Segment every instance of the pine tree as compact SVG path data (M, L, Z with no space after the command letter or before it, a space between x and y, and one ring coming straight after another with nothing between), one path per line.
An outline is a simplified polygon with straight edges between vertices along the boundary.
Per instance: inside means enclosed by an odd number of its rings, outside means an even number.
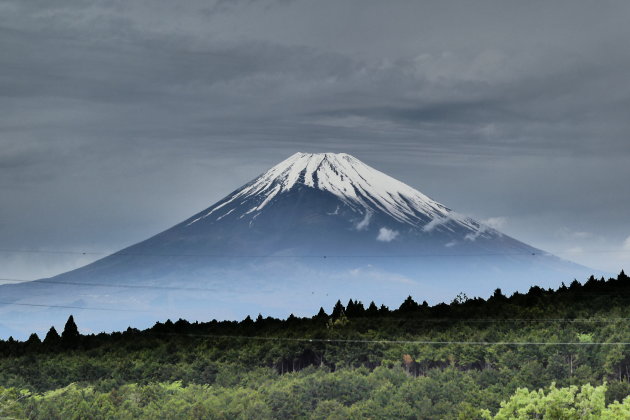
M350 299L346 307L345 312L348 317L356 317L364 315L365 309L363 305L360 301Z
M62 333L61 338L62 345L66 348L77 348L80 340L80 334L77 326L72 315L70 315L65 325L64 329Z
M345 309L340 300L338 300L333 309L332 313L332 317L333 319L337 319L343 315L345 314Z
M54 326L50 328L50 329L46 335L46 336L43 342L45 350L52 350L56 348L59 344L61 339L58 333L54 327Z
M407 313L412 312L417 310L419 306L413 299L411 296L408 296L405 301L401 304L398 310L402 313Z
M254 322L248 314L247 316L241 323L242 326L247 327L252 327L254 324Z
M505 300L506 296L503 294L501 288L496 288L492 296L492 298L493 298L497 300ZM536 296L541 294L541 291L536 286L530 288L530 292L532 295L536 295Z
M323 307L320 307L320 309L318 313L313 319L324 320L328 319L328 316Z
M31 334L26 342L27 344L32 345L36 345L41 344L41 341L39 337L36 333L32 333L34 334Z
M372 301L369 306L366 312L367 312L366 315L371 317L372 316L377 316L378 314L378 308L374 302L375 301Z

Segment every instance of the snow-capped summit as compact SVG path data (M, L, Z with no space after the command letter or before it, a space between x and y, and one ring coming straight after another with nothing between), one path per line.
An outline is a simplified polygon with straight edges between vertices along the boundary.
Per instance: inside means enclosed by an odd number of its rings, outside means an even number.
M367 165L351 155L344 153L296 153L270 169L242 188L234 192L229 198L210 208L208 212L189 222L189 226L209 216L219 220L228 215L243 217L255 217L277 196L297 188L306 187L331 193L352 210L361 214L370 214L376 212L383 212L399 222L408 224L416 228L421 228L444 221L458 224L472 231L479 231L479 224L454 212L415 189ZM255 197L253 205L249 208L244 208L241 203Z

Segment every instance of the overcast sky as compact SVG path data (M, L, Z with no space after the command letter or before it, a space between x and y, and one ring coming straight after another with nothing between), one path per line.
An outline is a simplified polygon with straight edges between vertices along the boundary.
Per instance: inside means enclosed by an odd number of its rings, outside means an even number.
M144 239L200 211L294 152L346 152L410 185L459 212L490 223L522 241L585 265L616 272L630 263L630 2L622 1L294 1L126 1L0 1L0 278L28 279L55 274L93 260L95 255L19 253L10 250L85 251L110 252Z

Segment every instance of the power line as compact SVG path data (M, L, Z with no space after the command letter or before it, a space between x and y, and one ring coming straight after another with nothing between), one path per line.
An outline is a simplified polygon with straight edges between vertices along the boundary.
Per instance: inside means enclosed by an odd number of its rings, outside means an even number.
M121 251L117 252L95 251L50 250L46 249L25 249L1 248L0 252L9 253L38 254L57 254L107 256L138 256L161 257L202 257L225 258L400 258L431 257L452 257L475 256L512 256L527 255L538 256L551 255L552 253L543 251L539 252L525 251L520 252L470 253L423 253L394 255L374 254L359 255L353 254L326 255L322 254L294 255L262 254L249 254L245 255L229 254L184 253L172 254L174 253L159 253L127 252ZM627 253L628 250L610 249L608 250L589 250L588 253ZM563 252L556 252L557 255Z
M196 253L153 253L131 252L118 252L112 253L108 252L86 251L44 250L29 250L7 249L0 249L0 252L9 253L40 254L59 254L78 255L129 256L154 257L197 257L220 258L247 258L251 259L260 258L281 258L285 259L298 258L311 258L315 259L338 258L410 258L433 257L468 257L491 256L511 256L530 255L534 256L545 255L551 255L546 252L512 252L502 253L498 252L492 253L427 253L390 255L380 254L336 254L338 255L318 254L283 255L277 254L218 254Z
M222 290L218 288L188 287L168 286L144 284L101 283L95 282L82 282L57 280L35 279L36 280L9 278L0 278L0 282L10 282L0 284L0 286L6 285L33 284L38 284L38 283L54 285L67 285L80 286L103 287L118 288L141 289L169 290L176 291L189 291L212 292L218 292ZM618 293L587 292L581 291L579 294L583 295L603 297L619 297L624 298ZM311 294L316 293L311 291Z
M481 323L523 322L556 322L579 323L610 323L630 321L630 318L450 318L446 317L442 318L411 318L389 317L385 316L383 319L390 321L421 322L436 323L444 322ZM368 317L350 317L349 320L373 319Z
M386 317L382 318L388 321L403 321L409 323L497 323L513 322L534 323L554 322L581 323L614 323L630 321L630 318L625 318L621 317L617 318L452 318L448 317L440 318L412 318L390 317ZM109 308L99 308L53 305L1 302L0 300L0 304L11 305L31 306L57 308L79 309L86 310L106 310L121 311L144 312L147 311L128 310ZM217 289L188 288L184 288L170 287L169 290L213 291ZM46 283L59 284L82 285L92 286L92 283L58 282L51 282ZM134 285L119 285L95 284L99 286L137 288ZM351 317L350 320L369 320L374 318L366 317ZM136 286L139 288L160 288L160 286L150 286ZM43 281L35 281L39 283Z
M483 346L496 345L533 346L551 346L580 345L589 346L630 345L630 342L531 342L509 341L488 342L484 341L445 341L423 340L399 340L377 339L345 339L303 338L281 337L249 336L220 335L204 334L166 333L157 333L151 332L151 334L158 335L171 335L206 338L230 339L247 340L270 341L301 342L334 343L369 344L407 344L430 345L468 345Z
M47 280L30 280L22 279L0 278L0 281L4 281L13 282L11 284L19 284L28 283L35 284L40 283L49 284L85 286L121 288L144 289L172 290L193 291L206 291L215 292L220 289L214 288L205 288L185 287L150 285L139 284L137 285L111 283L100 283L82 282Z
M50 305L42 304L26 303L8 302L0 301L0 304L5 305L13 305L35 307L55 308L68 309L91 310L111 311L122 312L147 312L145 311L129 309L105 308L89 307L85 307L66 305Z
M56 280L47 280L45 279L35 280L8 278L0 278L0 282L11 282L9 283L0 283L0 286L5 286L25 284L34 284L65 285L95 287L124 288L129 289L150 289L155 290L178 291L209 292L218 292L222 290L218 288L188 287L168 286L145 284L98 283L90 282L83 282ZM581 294L596 297L610 297L625 298L617 293L583 292L578 292ZM454 321L454 318L445 318L443 319L425 320L429 322ZM470 320L460 319L460 321L479 322L491 322L491 320ZM513 321L526 321L523 319L510 319ZM563 319L558 319L554 321L560 321ZM572 319L564 319L565 321ZM315 292L311 292L313 295Z
M24 253L31 254L29 253L40 254L67 254L90 255L103 255L114 254L110 252L83 251L77 251L55 250L40 250L18 249L13 249L5 248L0 250L0 252L11 253Z

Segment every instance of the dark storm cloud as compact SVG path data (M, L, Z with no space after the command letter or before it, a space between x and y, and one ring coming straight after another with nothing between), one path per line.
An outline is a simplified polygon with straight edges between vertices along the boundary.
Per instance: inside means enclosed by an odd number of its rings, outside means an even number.
M94 2L0 1L0 189L0 233L5 243L17 247L115 249L141 239L189 216L295 151L345 151L417 187L453 208L480 218L503 217L507 233L554 251L572 250L570 256L586 264L618 265L622 258L590 258L587 247L620 251L630 229L624 209L630 205L629 169L630 57L628 51L630 4L618 2L479 2L275 1L133 1ZM39 276L22 262L4 265L17 274ZM590 232L591 236L570 236L567 231Z

